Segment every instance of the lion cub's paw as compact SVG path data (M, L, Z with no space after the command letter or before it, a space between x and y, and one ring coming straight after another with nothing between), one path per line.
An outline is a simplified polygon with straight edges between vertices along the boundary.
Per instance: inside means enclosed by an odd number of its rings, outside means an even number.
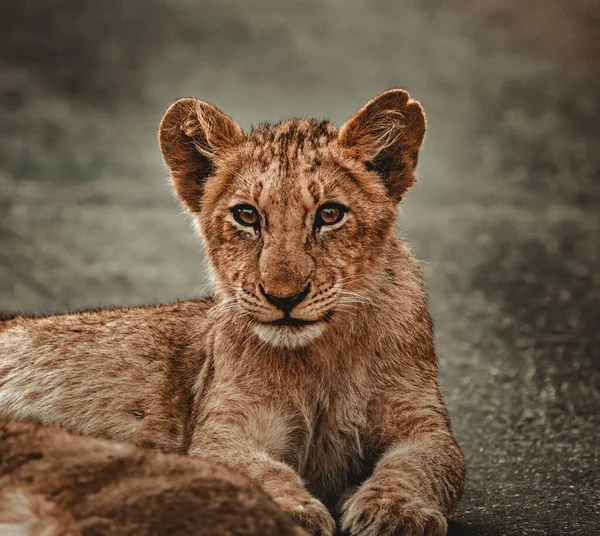
M301 498L293 497L280 497L274 499L283 510L287 512L303 527L311 534L317 536L333 536L335 529L335 522L326 507L318 500L312 497Z
M345 503L342 509L341 524L344 531L352 536L390 536L394 535L411 536L445 536L447 532L447 521L443 513L437 509L429 506L418 499L413 499L399 491L383 493L379 490L366 486L360 490Z

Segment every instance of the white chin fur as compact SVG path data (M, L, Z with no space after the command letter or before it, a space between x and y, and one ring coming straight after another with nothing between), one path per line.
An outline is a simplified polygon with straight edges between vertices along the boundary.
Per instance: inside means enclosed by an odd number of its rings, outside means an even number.
M324 323L321 322L300 328L292 327L265 325L257 325L254 329L260 340L273 346L284 348L297 348L305 345L322 335L326 327Z

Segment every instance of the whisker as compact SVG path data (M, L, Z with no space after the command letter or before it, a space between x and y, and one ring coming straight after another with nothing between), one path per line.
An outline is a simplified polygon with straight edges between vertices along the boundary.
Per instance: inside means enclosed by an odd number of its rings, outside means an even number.
M342 297L341 299L349 298L359 300L363 303L374 305L377 305L377 301L372 297L363 293L348 291L340 290L339 293Z

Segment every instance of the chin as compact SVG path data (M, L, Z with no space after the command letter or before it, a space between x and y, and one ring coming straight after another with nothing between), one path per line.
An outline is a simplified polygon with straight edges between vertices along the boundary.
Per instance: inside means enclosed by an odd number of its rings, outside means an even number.
M303 326L285 326L270 324L261 324L254 327L254 331L261 341L275 347L292 349L308 345L311 342L318 338L324 333L326 326L326 322L316 322Z

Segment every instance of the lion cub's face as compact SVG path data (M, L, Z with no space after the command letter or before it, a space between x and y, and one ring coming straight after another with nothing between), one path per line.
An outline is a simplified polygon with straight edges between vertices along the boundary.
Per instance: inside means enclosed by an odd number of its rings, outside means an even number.
M420 106L400 90L392 90L371 101L339 130L326 122L295 120L273 126L265 125L247 135L229 118L210 105L191 99L179 101L170 108L161 125L161 146L180 198L196 216L220 290L226 296L223 307L250 320L255 333L264 341L277 346L292 347L304 345L321 335L339 311L365 302L381 268L381 253L394 224L396 203L413 181L418 152L424 133L424 117Z
M381 246L394 220L394 208L381 181L372 181L360 175L360 170L346 159L335 143L337 132L328 124L296 121L259 129L248 136L219 178L207 184L200 217L211 263L233 306L254 321L256 333L264 340L277 345L296 346L308 342L322 333L339 308L348 306L361 299L360 289L369 282L360 280L372 272Z

